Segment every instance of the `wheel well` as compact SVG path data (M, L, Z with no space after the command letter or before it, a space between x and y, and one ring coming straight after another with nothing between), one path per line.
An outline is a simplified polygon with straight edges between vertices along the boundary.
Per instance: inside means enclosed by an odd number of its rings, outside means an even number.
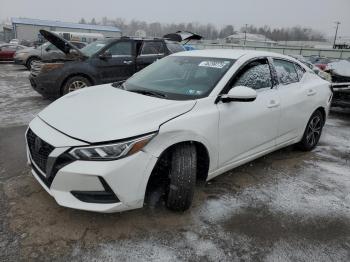
M26 66L28 62L29 61L34 58L35 59L41 60L41 58L37 56L33 55L35 56L32 56L28 57L26 61Z
M326 112L324 108L322 107L320 107L316 109L315 112L318 111L320 111L322 115L324 122L325 124L326 116Z
M197 155L197 172L196 176L197 182L202 183L206 181L208 174L210 160L208 151L206 147L202 143L195 141L185 141L172 145L165 150L163 152L158 159L157 163L153 169L147 185L146 191L146 195L158 187L162 187L166 186L169 182L168 174L169 174L170 163L170 159L172 151L178 146L185 143L192 144L195 146Z
M79 76L84 77L88 79L92 85L94 85L94 81L93 80L90 76L83 73L74 73L76 74L71 74L65 78L62 84L60 90L62 96L63 92L63 88L64 86L70 78L77 76Z

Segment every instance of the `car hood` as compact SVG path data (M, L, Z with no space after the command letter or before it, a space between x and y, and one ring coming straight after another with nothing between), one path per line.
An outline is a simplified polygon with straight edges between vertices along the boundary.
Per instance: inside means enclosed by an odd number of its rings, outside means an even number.
M67 55L71 54L71 50L72 50L76 51L74 53L79 57L86 57L78 48L73 45L63 38L52 32L45 30L43 30L43 29L39 31L40 33L46 40L50 42L54 45L60 50Z
M147 96L119 89L108 84L88 88L68 94L57 100L42 111L38 115L44 122L63 133L74 138L91 143L104 142L122 139L140 135L158 130L160 125L167 121L187 112L191 110L197 102L195 100L179 101L170 100Z
M191 32L185 31L178 31L175 33L167 34L163 36L165 38L173 41L180 42L184 41L188 42L191 40L201 40L202 38L203 37L199 35Z

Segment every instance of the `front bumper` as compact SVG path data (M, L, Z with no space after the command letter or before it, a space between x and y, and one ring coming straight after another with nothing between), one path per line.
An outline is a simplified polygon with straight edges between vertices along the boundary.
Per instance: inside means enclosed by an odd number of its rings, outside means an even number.
M45 179L46 174L39 169L32 157L27 142L27 149L28 161L32 167L32 174L44 188L56 201L59 205L72 208L105 213L123 211L142 207L149 177L157 160L158 159L149 153L141 151L128 157L122 159L111 161L80 161L76 160L60 168L54 176L51 183L47 183ZM83 143L68 137L47 125L37 118L31 122L29 127L34 133L48 143L52 144L55 148L54 152L65 152L71 148L71 146L83 145ZM79 192L102 192L106 191L106 184L118 199L112 203L102 203L98 201L94 202L89 199L89 201L83 201L74 193ZM105 181L105 186L102 181Z
M24 59L16 58L15 56L14 61L14 63L20 65L25 65L25 60Z
M333 88L334 95L333 96L332 105L333 107L337 107L350 108L350 87L344 87L342 88Z
M61 85L61 83L60 79L42 74L40 74L37 76L30 75L29 78L32 88L44 97L50 99L56 99L60 97L61 95L60 89Z

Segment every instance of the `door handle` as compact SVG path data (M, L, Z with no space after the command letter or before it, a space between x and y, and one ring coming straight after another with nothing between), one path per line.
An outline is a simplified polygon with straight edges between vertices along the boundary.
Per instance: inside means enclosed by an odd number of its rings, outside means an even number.
M316 91L312 89L309 89L307 92L308 97L309 96L312 96L316 94Z
M266 107L271 108L279 107L280 103L275 101L276 100L271 100L268 106Z
M123 63L129 65L133 63L134 62L130 60L126 60L124 61L123 62Z

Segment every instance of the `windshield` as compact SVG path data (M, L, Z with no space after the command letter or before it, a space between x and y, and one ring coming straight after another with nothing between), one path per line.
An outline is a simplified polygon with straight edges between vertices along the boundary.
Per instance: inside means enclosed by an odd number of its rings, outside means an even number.
M80 50L83 54L87 56L91 56L98 52L100 50L107 45L105 41L96 41L89 44L81 49Z
M125 82L123 86L125 90L136 92L150 93L151 92L162 95L165 98L177 100L188 100L200 98L208 96L212 90L235 61L231 59L212 58L200 57L176 56L169 56L154 63L136 74Z
M37 46L38 49L44 49L51 44L50 42L46 42L41 45Z

